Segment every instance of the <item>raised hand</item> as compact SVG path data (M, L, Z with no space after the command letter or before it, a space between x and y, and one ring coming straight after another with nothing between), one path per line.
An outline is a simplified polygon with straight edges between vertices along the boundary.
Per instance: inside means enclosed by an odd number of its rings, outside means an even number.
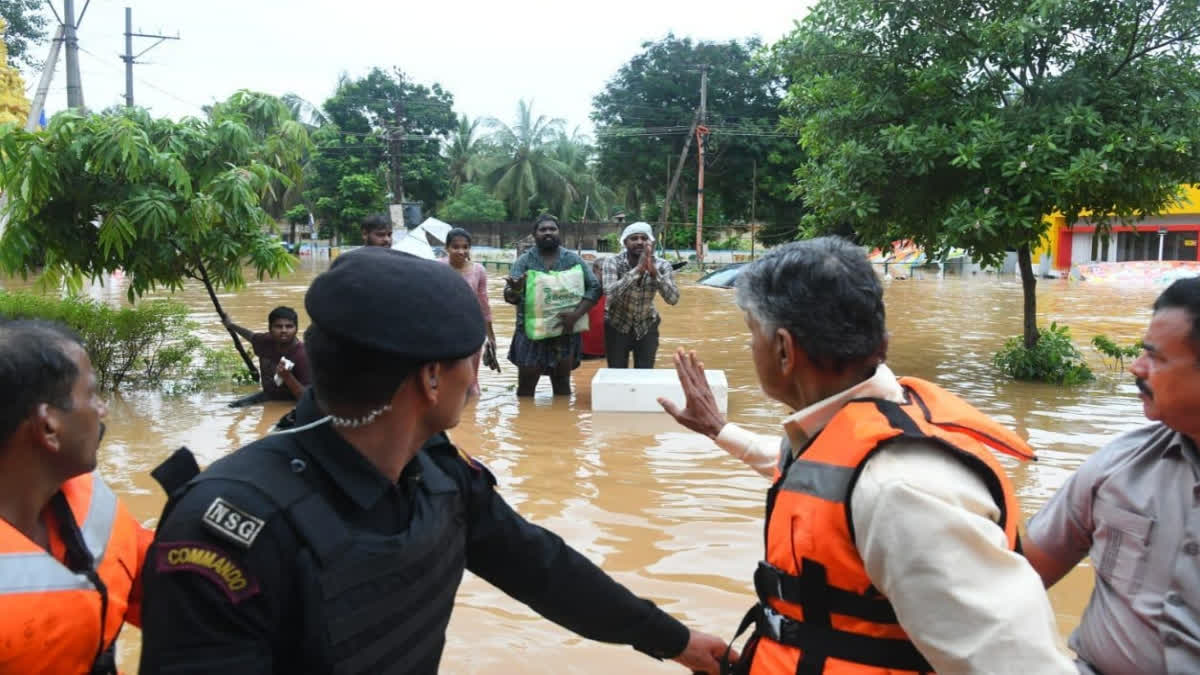
M710 387L705 377L703 364L694 351L685 352L681 347L674 355L675 368L685 396L685 407L681 409L673 402L663 397L657 399L658 403L681 425L691 430L715 439L727 421L720 412Z

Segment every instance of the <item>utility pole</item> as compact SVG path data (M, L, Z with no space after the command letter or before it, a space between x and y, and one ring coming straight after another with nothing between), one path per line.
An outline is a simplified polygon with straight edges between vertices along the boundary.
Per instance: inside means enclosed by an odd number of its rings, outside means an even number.
M695 113L678 160L674 175L670 177L662 213L661 224L664 230L669 224L669 216L671 208L671 203L680 179L681 173L700 119L700 112L698 108Z
M752 212L750 233L751 243L751 260L754 260L755 242L755 231L757 226L756 215L756 201L757 179L757 161L755 157L752 166Z
M391 180L391 187L393 194L393 204L404 204L402 166L401 160L403 137L404 132L403 125L402 103L397 100L395 111L395 125L391 130L389 147Z
M51 43L49 54L44 64L40 80L28 114L24 130L30 133L36 129L42 113L59 55L60 48L64 40L64 26L60 24ZM0 236L2 236L7 225L8 219L6 208L8 198L7 194L0 194Z
M78 59L78 41L76 32L77 26L75 18L74 0L63 0L63 6L64 14L62 22L66 47L66 68L68 108L83 108L84 103Z
M179 36L166 36L154 34L134 33L132 29L131 8L125 7L125 52L121 57L125 64L125 78L126 82L125 97L126 106L130 107L134 106L133 81L133 66L137 59L166 40L180 40ZM158 39L152 45L136 55L133 54L133 37L140 37Z
M698 147L698 174L697 195L696 250L697 260L703 270L702 228L704 204L704 136L708 133L708 129L704 125L706 118L707 65L701 67L701 91L699 115L699 124L695 130Z
M25 131L33 131L36 127L42 114L49 89L57 63L61 46L64 40L64 27L60 24L51 43L49 54L44 63L40 79L30 110L25 127Z

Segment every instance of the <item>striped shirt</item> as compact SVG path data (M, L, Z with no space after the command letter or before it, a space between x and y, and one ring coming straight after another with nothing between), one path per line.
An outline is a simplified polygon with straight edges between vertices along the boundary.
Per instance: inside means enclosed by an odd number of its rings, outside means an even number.
M654 259L657 276L652 278L630 263L628 253L622 253L605 259L603 267L603 289L608 299L605 313L607 322L620 333L630 334L639 339L647 334L659 321L659 316L653 304L654 294L659 293L668 304L675 305L679 299L679 291L673 279L672 265L666 260L656 257Z

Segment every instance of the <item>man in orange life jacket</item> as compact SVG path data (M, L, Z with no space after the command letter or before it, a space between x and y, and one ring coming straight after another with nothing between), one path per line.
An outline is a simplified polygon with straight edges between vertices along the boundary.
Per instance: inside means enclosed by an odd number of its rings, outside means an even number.
M843 239L827 237L782 246L743 269L737 281L737 302L746 314L756 372L764 393L797 411L783 420L784 439L768 440L727 423L717 409L695 353L676 353L675 363L687 400L683 409L662 398L659 403L683 426L711 437L721 447L775 480L767 496L766 555L753 576L759 601L739 628L756 627L735 671L761 675L804 673L894 673L935 671L946 673L1073 673L1071 661L1059 650L1055 619L1037 574L1020 555L1017 527L1022 512L993 450L1029 460L1033 454L1025 442L957 397L924 380L897 377L884 365L887 343L882 286L862 250Z
M106 407L99 397L95 373L77 337L55 324L23 320L0 322L0 387L5 393L0 408L0 636L0 673L89 673L93 675L115 673L114 644L124 621L140 625L140 570L151 536L126 510L95 472Z

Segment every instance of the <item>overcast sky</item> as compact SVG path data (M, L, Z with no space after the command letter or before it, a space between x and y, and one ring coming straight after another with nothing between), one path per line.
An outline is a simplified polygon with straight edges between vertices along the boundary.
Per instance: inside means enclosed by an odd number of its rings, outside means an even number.
M373 66L400 67L419 83L439 83L454 95L456 112L511 120L519 98L535 100L535 113L565 118L571 128L581 124L588 131L592 98L627 60L639 52L642 41L660 39L668 33L710 41L757 36L769 43L788 33L812 1L744 0L733 3L701 3L678 0L611 0L593 3L534 0L483 1L251 0L91 0L79 30L81 74L86 105L94 110L123 102L124 82L124 6L132 7L134 32L180 35L181 40L164 42L145 55L134 69L135 103L150 108L153 114L177 117L202 114L198 106L225 98L240 87L278 94L294 92L319 105L332 93L339 72L360 76ZM66 107L65 58L61 56L46 106L48 115ZM153 42L135 37L134 54ZM25 74L31 97L37 81ZM87 0L75 0L77 13ZM62 0L52 0L61 12Z

